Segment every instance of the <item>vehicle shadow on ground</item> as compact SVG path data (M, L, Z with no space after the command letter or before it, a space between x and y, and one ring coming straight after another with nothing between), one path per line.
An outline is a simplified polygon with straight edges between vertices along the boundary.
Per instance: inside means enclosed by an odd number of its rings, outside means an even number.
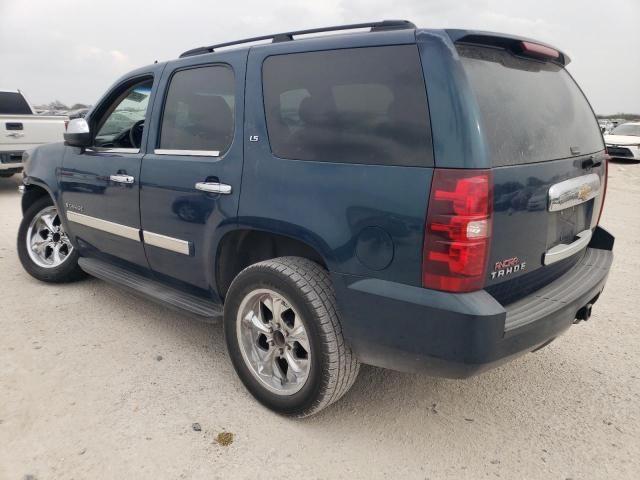
M15 195L19 186L22 182L22 174L16 174L11 177L7 178L0 177L0 195L9 195L7 194Z
M588 366L572 361L567 343L558 347L547 347L539 352L522 357L496 369L469 379L455 380L436 378L421 374L402 373L363 365L352 389L340 400L315 416L299 421L303 429L348 433L349 429L376 431L385 428L379 420L393 418L397 415L409 426L412 419L422 424L444 427L443 422L450 427L457 424L462 428L475 420L491 425L499 416L508 415L515 419L523 408L529 412L530 417L539 417L541 422L552 413L545 405L545 398L575 396L590 385L580 380L595 376L593 370ZM259 405L243 388L232 367L226 350L222 322L205 323L178 312L168 311L159 305L96 280L90 280L92 287L100 291L107 289L106 297L118 296L126 299L125 304L133 304L135 309L152 321L148 327L162 330L188 349L201 349L206 342L208 346L206 357L211 368L212 384L214 389L227 388L244 394L244 398L237 400L253 404L257 415L276 415ZM568 385L565 378L572 378L572 384ZM283 422L297 421L280 417ZM508 428L520 428L516 422ZM190 368L184 362L181 368ZM417 435L418 431L412 431L410 435Z
M617 158L615 159L611 159L610 158L609 163L615 164L626 165L635 165L640 164L640 160L626 159Z

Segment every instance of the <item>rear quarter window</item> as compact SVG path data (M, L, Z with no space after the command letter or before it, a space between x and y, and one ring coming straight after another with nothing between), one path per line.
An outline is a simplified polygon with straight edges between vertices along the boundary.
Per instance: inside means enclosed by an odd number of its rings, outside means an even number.
M13 115L28 115L32 114L31 108L21 94L14 92L0 92L0 114Z
M263 64L263 91L269 140L273 153L280 157L290 159L368 164L422 166L433 165L433 158L427 100L419 56L416 45L402 45L287 54L268 57Z
M470 46L458 46L462 64L475 96L480 113L484 135L486 139L488 153L494 166L517 165L558 159L601 151L604 147L597 121L584 95L567 71L561 66L551 63L521 58L501 49Z

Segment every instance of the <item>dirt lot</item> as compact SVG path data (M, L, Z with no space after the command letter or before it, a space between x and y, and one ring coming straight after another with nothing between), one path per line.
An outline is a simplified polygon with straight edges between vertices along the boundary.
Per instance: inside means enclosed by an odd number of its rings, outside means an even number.
M0 180L0 279L3 285L0 323L0 479L81 479L276 478L494 478L619 479L640 477L640 325L636 309L640 308L640 165L613 164L603 224L617 236L615 264L605 293L589 322L576 326L549 347L471 380L451 381L398 373L365 367L348 396L318 416L300 422L281 418L258 406L236 378L224 349L221 325L206 325L127 294L95 279L64 286L49 286L33 280L22 271L15 252L15 235L20 218L18 178ZM234 434L231 445L223 446L217 437L222 431Z

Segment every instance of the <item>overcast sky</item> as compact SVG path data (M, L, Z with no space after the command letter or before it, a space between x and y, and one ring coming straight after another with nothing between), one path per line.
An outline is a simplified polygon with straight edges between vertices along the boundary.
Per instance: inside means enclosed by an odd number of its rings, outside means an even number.
M598 113L640 112L640 0L460 0L456 1L438 0L241 0L227 1L203 0L106 1L86 0L0 0L0 88L21 88L34 103L47 103L56 99L66 103L94 103L117 77L138 66L174 58L184 50L201 45L280 31L391 18L406 18L425 28L471 28L518 34L551 43L568 53L572 60L569 68Z

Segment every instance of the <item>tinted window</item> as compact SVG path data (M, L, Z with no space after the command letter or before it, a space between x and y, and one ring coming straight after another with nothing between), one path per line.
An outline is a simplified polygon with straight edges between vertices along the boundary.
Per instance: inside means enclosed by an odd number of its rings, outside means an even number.
M178 71L173 75L166 99L162 122L159 148L164 149L222 151L229 147L233 138L234 126L234 76L232 70L225 66L208 66Z
M495 166L522 164L564 158L572 156L572 150L581 154L593 153L604 148L598 123L585 97L565 69L554 64L519 58L504 50L475 47L459 47L462 63L476 96L482 119L482 125L487 141L489 154Z
M153 80L149 79L136 84L128 89L116 99L107 111L106 117L102 121L95 139L95 145L102 147L135 148L139 148L151 92Z
M611 135L632 136L640 136L640 124L623 124L613 129L610 133Z
M432 152L426 92L416 45L405 45L302 53L267 57L263 66L263 88L269 138L273 153L280 157L294 159L373 164L423 166L432 164Z
M32 112L24 97L20 94L15 92L0 92L0 114L17 115L30 115Z

